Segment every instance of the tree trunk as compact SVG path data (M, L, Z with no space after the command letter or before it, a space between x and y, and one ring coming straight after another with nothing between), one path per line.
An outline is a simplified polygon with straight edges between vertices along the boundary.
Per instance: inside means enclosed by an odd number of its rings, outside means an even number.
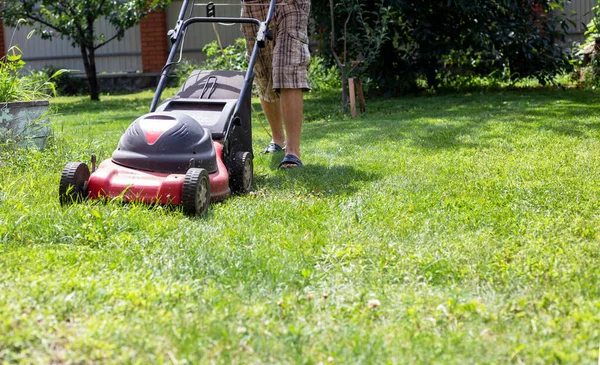
M437 71L437 58L436 60L427 62L426 67L425 74L429 88L434 88L432 89L437 90L438 86Z
M91 101L99 101L99 97L97 77L96 72L95 59L92 58L94 54L93 49L91 52L86 49L85 46L81 45L81 50L88 86L89 93ZM89 62L91 58L93 62Z
M347 70L345 65L340 65L342 66L339 66L341 74L342 82L342 105L343 113L346 114L348 113L349 97L348 87L348 83Z
M93 101L99 101L99 87L98 83L96 66L95 57L95 51L93 47L89 50L88 54L90 69L88 76L88 82L90 93L90 99Z
M95 58L94 35L94 19L89 17L87 18L87 28L85 34L84 32L85 43L80 45L88 84L90 99L92 101L99 101L99 90Z
M344 115L348 112L348 85L347 68L345 62L346 56L346 52L344 52L344 62L342 62L335 49L335 25L334 16L335 18L334 9L334 0L329 0L330 6L331 28L330 43L331 41L331 51L336 61L337 66L340 69L342 85L342 107ZM344 38L344 49L346 49L346 41Z

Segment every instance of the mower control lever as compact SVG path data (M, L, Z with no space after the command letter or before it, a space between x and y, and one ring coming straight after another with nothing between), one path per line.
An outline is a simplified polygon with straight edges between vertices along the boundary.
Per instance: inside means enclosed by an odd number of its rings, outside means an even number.
M207 13L207 17L216 17L216 11L215 4L212 2L208 2L207 6L206 4Z
M256 42L260 48L264 48L266 45L266 39L272 40L273 38L273 33L271 29L269 29L267 23L263 22L261 22L259 28L256 39Z
M178 37L181 30L181 28L183 24L183 20L178 20L174 29L169 30L167 34L172 44L174 44Z

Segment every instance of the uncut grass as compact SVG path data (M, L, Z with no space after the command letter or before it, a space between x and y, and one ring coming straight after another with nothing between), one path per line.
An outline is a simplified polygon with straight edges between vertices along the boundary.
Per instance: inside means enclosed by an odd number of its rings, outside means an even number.
M467 362L588 363L596 362L600 323L598 196L600 103L594 92L546 90L368 100L369 113L353 120L338 114L338 100L320 93L307 96L303 144L304 170L277 171L280 156L255 155L255 192L212 205L206 218L188 218L176 210L135 204L91 203L62 208L57 201L59 173L67 161L87 161L92 153L107 159L130 122L148 110L151 93L104 97L101 103L91 103L82 98L55 99L54 139L46 152L2 153L0 188L0 359L9 362L140 362L293 363L463 363ZM255 153L270 141L256 114L254 122ZM377 299L381 305L370 309L370 299Z

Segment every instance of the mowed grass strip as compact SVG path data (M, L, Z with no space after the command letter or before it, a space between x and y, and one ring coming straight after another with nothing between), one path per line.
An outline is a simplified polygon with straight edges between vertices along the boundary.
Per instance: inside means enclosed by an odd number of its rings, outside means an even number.
M257 154L270 140L260 123L265 117L257 111L254 118L255 192L212 205L206 218L190 218L175 210L157 206L93 202L64 208L58 204L58 184L63 165L70 161L87 161L93 152L102 160L109 157L129 123L149 110L150 92L121 96L104 96L99 104L80 98L60 98L52 101L57 111L53 117L54 139L46 151L4 151L0 157L0 360L10 363L367 363L597 363L600 326L599 250L600 102L596 92L540 90L368 100L368 113L354 120L341 115L337 98L324 94L307 95L303 143L304 169L280 171L275 168L282 157Z

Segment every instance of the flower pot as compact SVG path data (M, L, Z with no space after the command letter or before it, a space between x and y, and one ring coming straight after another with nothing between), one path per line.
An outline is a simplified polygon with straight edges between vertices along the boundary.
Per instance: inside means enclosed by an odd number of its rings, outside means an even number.
M17 102L0 103L0 143L11 141L22 147L28 147L37 146L40 150L45 147L47 139L51 132L47 115L49 108L49 102L44 99L39 101Z

